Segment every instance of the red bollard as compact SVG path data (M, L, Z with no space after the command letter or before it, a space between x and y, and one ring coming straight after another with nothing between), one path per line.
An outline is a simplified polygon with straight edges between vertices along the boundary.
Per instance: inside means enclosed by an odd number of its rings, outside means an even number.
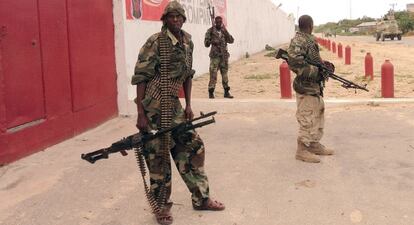
M350 65L351 63L351 48L348 44L345 48L345 65Z
M387 59L382 65L381 68L381 89L382 97L385 98L393 98L394 96L394 68L390 61L390 60Z
M371 79L369 80L373 80L373 58L370 53L371 52L367 52L366 56L365 57L365 75L366 79L368 77Z
M331 51L331 42L332 41L328 40L327 45L329 51Z
M281 98L284 99L288 99L292 98L291 83L291 79L290 70L288 65L285 60L279 67L280 75L280 80Z
M335 55L336 51L336 44L333 40L332 45L332 51Z
M340 42L338 45L338 57L341 58L343 57L343 50L342 45Z
M184 98L185 96L184 89L182 86L179 90L178 95L179 98Z

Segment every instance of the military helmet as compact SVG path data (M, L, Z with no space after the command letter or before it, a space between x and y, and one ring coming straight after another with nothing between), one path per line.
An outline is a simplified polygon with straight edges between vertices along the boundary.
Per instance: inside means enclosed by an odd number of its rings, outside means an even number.
M173 1L171 1L167 4L161 17L161 20L164 20L168 14L168 13L175 12L184 17L184 21L186 21L185 11L181 4L175 0Z

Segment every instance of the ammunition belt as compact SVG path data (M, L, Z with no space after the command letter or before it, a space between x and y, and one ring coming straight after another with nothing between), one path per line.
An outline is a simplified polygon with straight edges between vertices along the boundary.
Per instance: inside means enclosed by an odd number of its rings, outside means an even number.
M161 92L162 92L160 88L161 86L161 76L162 75L158 74L156 76L147 83L146 92L146 97L150 96L151 97L161 101ZM175 79L170 79L170 84L169 88L170 94L169 96L173 96L177 97L178 95L179 90L182 86L183 82L181 78L177 78Z
M160 36L160 55L161 63L160 74L156 75L147 85L146 92L146 96L150 96L161 101L161 125L160 129L171 127L172 119L172 100L171 95L177 95L179 87L179 79L175 79L172 82L169 76L169 69L171 53L171 48L169 44L167 35L163 31ZM145 194L152 211L156 215L162 213L166 206L167 196L167 189L166 185L167 183L165 179L167 179L166 173L170 170L170 157L171 133L168 133L161 136L162 166L162 170L164 174L164 180L160 188L159 196L154 196L154 195L149 186L146 177L147 172L145 165L145 158L143 152L144 146L138 146L135 150L136 159L140 170L142 179L144 184Z
M160 69L161 74L160 78L161 86L161 124L160 129L171 127L173 113L172 110L172 98L171 100L172 91L171 89L172 83L170 79L169 71L171 56L171 47L166 33L162 32L159 39L160 43L160 60L161 64ZM159 195L157 199L158 204L161 211L163 210L166 204L167 199L167 190L166 185L167 183L166 178L167 180L166 172L170 170L170 155L171 137L171 133L167 133L161 136L162 165L162 170L164 173L164 181L161 186Z

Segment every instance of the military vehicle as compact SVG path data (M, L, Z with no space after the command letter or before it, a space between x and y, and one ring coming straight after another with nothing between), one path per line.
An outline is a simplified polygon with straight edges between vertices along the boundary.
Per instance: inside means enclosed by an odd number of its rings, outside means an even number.
M376 41L380 41L379 40L383 41L387 38L389 38L393 41L396 37L400 41L402 37L402 31L399 29L398 24L394 17L393 13L389 13L385 18L378 22L377 22L375 35L376 39Z

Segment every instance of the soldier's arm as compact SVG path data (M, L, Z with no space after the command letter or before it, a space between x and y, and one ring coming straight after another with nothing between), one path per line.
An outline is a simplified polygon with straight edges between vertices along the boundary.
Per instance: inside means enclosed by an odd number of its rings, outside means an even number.
M154 77L158 69L160 64L159 53L158 41L157 40L158 36L153 34L147 41L140 50L134 71L134 74L131 81L132 85L137 85L140 83L145 83Z
M147 83L140 83L137 85L136 92L137 96L136 100L138 116L137 121L137 125L136 125L139 130L146 130L146 129L148 126L148 120L146 117L145 112L143 107L142 102L145 96L146 84Z
M136 127L141 131L145 131L149 125L148 120L146 117L142 102L145 96L146 85L149 80L154 76L159 65L159 54L158 45L154 36L147 40L147 41L141 49L139 53L131 83L134 85L137 85L136 90L137 97L135 100L137 107L138 117Z
M303 44L292 41L287 51L288 53L288 62L290 69L294 72L299 76L307 76L313 79L318 79L318 68L312 65L308 64L305 60L306 55L308 54L308 50L303 46Z
M185 98L186 105L185 110L185 115L187 119L193 119L194 115L192 111L191 105L191 101L192 83L192 79L195 73L195 70L192 69L192 58L191 56L190 68L191 66L191 71L188 75L183 84L183 86ZM193 55L194 45L194 44L191 40L190 43L190 49L191 55Z
M211 29L208 29L205 35L204 43L205 47L210 47L211 43Z
M226 28L224 28L224 33L226 42L231 44L234 43L234 39L232 35L228 32Z

